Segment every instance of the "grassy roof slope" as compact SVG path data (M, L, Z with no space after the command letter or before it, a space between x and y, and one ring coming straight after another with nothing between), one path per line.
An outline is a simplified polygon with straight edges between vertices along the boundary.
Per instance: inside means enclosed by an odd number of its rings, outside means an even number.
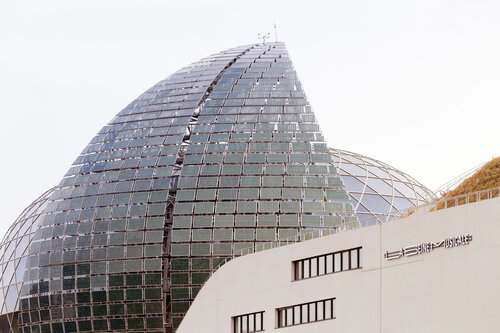
M476 171L473 175L467 178L459 185L453 190L447 192L442 195L442 198L449 198L465 194L488 189L495 187L500 187L500 157L496 157Z

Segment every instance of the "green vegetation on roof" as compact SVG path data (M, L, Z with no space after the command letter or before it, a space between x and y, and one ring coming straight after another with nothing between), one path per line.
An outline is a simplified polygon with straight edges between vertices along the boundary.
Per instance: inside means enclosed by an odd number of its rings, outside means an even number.
M484 165L479 169L472 175L464 180L453 190L447 192L442 195L441 199L449 198L465 194L484 190L489 189L496 187L500 187L500 157L496 157L489 162Z

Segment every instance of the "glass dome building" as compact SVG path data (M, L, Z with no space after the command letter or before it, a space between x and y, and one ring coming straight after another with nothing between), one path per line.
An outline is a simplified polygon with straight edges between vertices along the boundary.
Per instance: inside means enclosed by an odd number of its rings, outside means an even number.
M17 219L0 245L2 274L0 286L2 290L0 328L17 332L174 332L202 285L222 260L241 250L251 250L260 244L300 237L309 229L343 229L358 225L359 207L356 193L347 180L348 163L338 163L338 156L329 150L283 43L268 43L237 47L205 58L184 68L153 86L126 107L92 139L57 186L40 197ZM371 212L387 212L385 207Z
M368 225L381 222L400 217L404 211L436 199L435 194L409 175L381 161L359 154L343 150L330 148L330 153L339 175L344 185L361 225Z
M1 291L0 298L0 314L4 314L12 312L18 309L19 303L19 293L22 286L24 273L25 272L28 250L35 233L39 218L46 206L53 189L49 189L24 210L8 230L1 243L0 252L1 271L0 280L0 287Z

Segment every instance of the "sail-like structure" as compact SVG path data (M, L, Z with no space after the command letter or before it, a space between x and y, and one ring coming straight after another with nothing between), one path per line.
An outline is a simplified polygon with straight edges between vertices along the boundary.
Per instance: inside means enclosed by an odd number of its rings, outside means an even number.
M258 245L288 239L301 239L307 229L327 230L348 228L359 223L337 172L323 136L283 43L267 43L237 47L203 59L184 68L153 86L126 107L92 139L57 186L32 205L16 223L15 232L10 232L0 246L3 257L1 327L9 326L13 332L89 332L95 331L132 332L172 332L177 327L203 283L221 262L241 251L252 252ZM12 254L13 240L23 245Z

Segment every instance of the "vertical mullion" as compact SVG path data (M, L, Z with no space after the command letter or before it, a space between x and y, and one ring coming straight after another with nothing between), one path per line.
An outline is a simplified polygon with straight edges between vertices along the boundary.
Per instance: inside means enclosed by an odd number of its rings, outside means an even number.
M333 253L332 256L332 273L335 273L335 253Z
M361 248L358 248L357 251L357 268L358 268L362 267L360 266L360 262Z
M301 279L304 279L304 260L301 260L301 265L302 263L301 268Z
M340 271L343 271L343 252L340 252Z
M284 318L285 316L284 321L285 321L284 326L285 328L288 324L287 315L288 313L287 308L284 308Z
M323 305L323 320L327 319L326 318L326 301L322 301Z
M348 265L348 269L351 270L352 268L351 269L352 265L351 264L352 258L351 254L352 252L350 249L348 253L348 258L349 262Z

